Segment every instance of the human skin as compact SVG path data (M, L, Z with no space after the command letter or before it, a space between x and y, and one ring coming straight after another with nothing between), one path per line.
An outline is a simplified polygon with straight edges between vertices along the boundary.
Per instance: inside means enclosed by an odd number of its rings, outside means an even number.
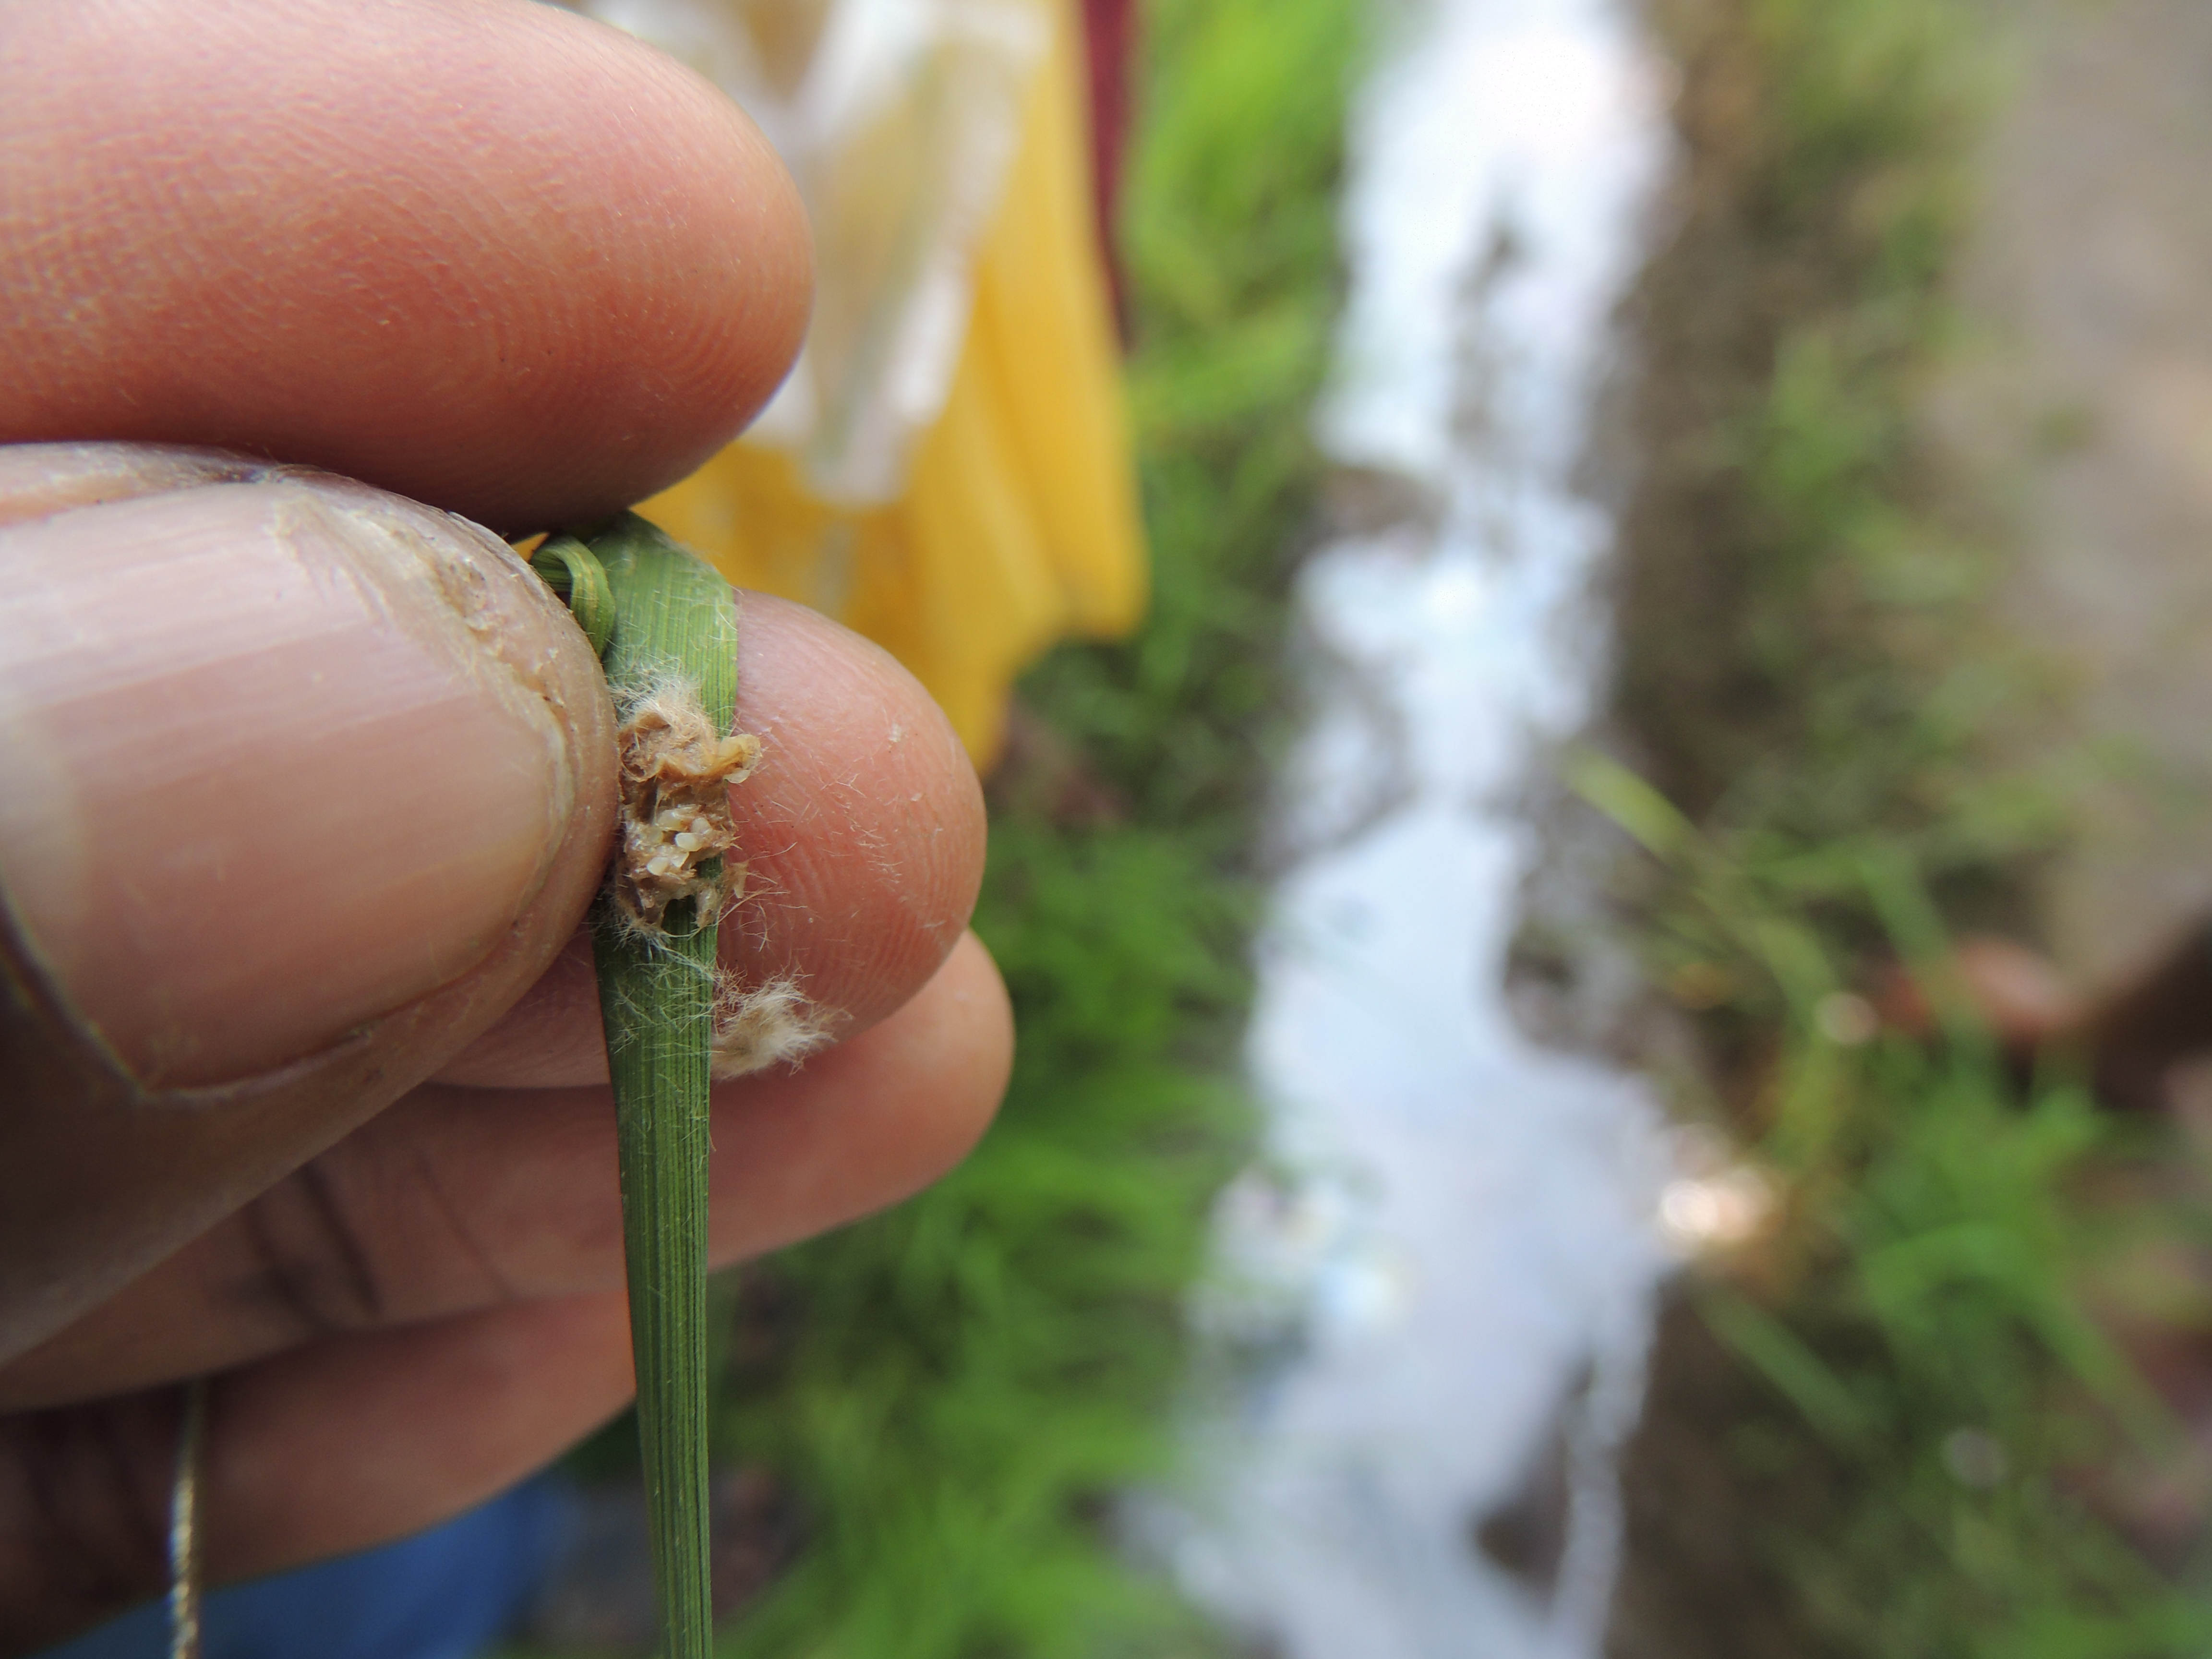
M580 921L603 866L611 816L609 710L581 635L487 543L464 557L429 532L365 535L355 507L316 506L284 479L156 490L68 514L32 515L45 459L0 450L0 580L46 630L0 669L0 1654L34 1650L156 1591L180 1378L215 1375L205 1505L211 1578L247 1577L405 1534L496 1492L621 1408L631 1392L611 1105ZM0 12L0 441L206 444L332 471L513 533L611 512L677 479L738 429L775 387L804 330L811 253L795 195L757 133L703 82L622 36L530 0L19 0ZM840 1040L805 1064L716 1086L712 1255L726 1264L895 1202L958 1160L996 1108L1012 1052L1004 990L964 924L981 876L981 799L959 745L921 688L877 649L794 605L742 595L738 725L766 738L764 766L732 795L752 895L724 927L724 962L750 981L794 974ZM477 609L454 621L464 565Z

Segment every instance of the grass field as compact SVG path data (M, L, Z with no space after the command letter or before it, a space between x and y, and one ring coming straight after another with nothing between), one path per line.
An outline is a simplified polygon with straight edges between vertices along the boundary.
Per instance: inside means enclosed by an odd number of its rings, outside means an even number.
M2045 696L2037 665L1990 627L1982 602L2003 564L2002 540L1932 459L1917 411L1954 331L1946 276L1968 224L1974 138L2002 89L1987 70L2004 10L1957 0L1717 0L1658 8L1686 72L1680 118L1692 167L1688 222L1648 274L1637 308L1653 358L1638 423L1652 451L1628 524L1619 714L1634 771L1592 762L1583 790L1652 854L1634 909L1651 975L1692 1012L1705 1065L1678 1085L1683 1113L1723 1123L1773 1176L1785 1199L1771 1237L1692 1285L1659 1344L1650 1420L1630 1465L1632 1558L1615 1655L2149 1656L2204 1651L2212 1618L2186 1585L2153 1571L2087 1501L2101 1469L2172 1451L2174 1429L2091 1311L2087 1285L2112 1260L2113 1216L2084 1194L2153 1146L2127 1142L2065 1076L2015 1084L1942 968L1953 931L1995 922L2024 927L2034 861L2065 838L2063 799L1998 757ZM1873 1032L1862 996L1890 960L1911 965L1933 992L1942 1029L1932 1040Z
M1357 0L1176 0L1148 7L1124 239L1133 326L1132 386L1157 578L1151 617L1127 645L1062 649L1030 674L1019 696L1093 806L1071 814L1049 765L998 781L987 885L976 923L1004 970L1018 1010L1019 1059L1002 1118L969 1163L937 1188L884 1217L787 1253L751 1272L740 1299L775 1308L764 1339L742 1342L718 1407L720 1445L729 1458L767 1465L797 1503L805 1542L796 1563L726 1638L733 1654L893 1659L1204 1653L1213 1639L1163 1583L1129 1567L1109 1533L1112 1495L1170 1468L1169 1407L1184 1371L1183 1294L1200 1265L1211 1195L1243 1154L1253 1129L1237 1058L1256 896L1244 867L1270 756L1288 712L1281 665L1286 583L1318 475L1306 415L1322 374L1338 289L1334 214L1341 112L1363 41Z

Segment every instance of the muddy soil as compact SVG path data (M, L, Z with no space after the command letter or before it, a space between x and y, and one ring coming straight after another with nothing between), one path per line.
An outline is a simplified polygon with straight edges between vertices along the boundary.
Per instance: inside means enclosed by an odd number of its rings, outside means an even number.
M1693 817L1702 817L1787 729L1788 692L1753 659L1715 642L1740 639L1750 625L1743 495L1720 434L1759 398L1788 319L1821 302L1832 278L1763 242L1750 204L1759 158L1755 68L1744 48L1741 9L1724 0L1658 0L1646 9L1682 72L1674 113L1681 156L1662 218L1672 224L1622 311L1625 368L1600 410L1593 481L1620 516L1620 553L1609 598L1618 630L1613 709L1601 737ZM1653 1340L1644 1416L1621 1456L1623 1552L1604 1646L1606 1659L1829 1659L1804 1625L1783 1562L1767 1547L1777 1520L1801 1534L1815 1517L1810 1491L1761 1477L1742 1455L1747 1437L1787 1443L1776 1400L1720 1346L1680 1289L1664 1297ZM1713 1064L1689 1024L1644 992L1613 1000L1595 1029L1581 1031L1557 1009L1589 1009L1588 948L1568 945L1548 977L1528 966L1548 930L1572 940L1576 929L1540 875L1516 957L1516 1010L1540 1038L1589 1042L1634 1065L1655 1066L1644 1047L1655 1025L1675 1034L1674 1066L1709 1073ZM1588 814L1553 803L1552 842ZM1595 883L1620 891L1632 860ZM1569 844L1605 840L1586 823ZM1534 996L1552 979L1559 994Z
M1960 296L1969 335L1935 408L1940 427L2000 513L2010 574L2002 600L2007 619L2064 675L2069 726L2023 740L2087 750L2071 776L2081 816L2079 841L2051 867L2040 906L2046 939L2061 965L2085 981L2106 981L2166 945L2177 927L2212 909L2212 8L2200 0L2040 0L2024 8L2015 88L1993 133Z

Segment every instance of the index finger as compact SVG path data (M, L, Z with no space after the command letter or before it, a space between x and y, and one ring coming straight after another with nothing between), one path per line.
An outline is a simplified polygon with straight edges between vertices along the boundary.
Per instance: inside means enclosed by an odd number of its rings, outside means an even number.
M806 316L811 257L804 215L781 165L744 115L702 79L626 36L532 0L18 0L0 19L0 261L12 302L0 314L0 442L107 438L218 444L326 467L505 529L542 528L618 509L683 477L733 434L772 392L796 351Z

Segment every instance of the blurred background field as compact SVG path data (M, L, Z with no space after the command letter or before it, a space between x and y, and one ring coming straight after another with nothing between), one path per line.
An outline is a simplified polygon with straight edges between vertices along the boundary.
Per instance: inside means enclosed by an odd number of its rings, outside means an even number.
M1016 1078L997 1126L974 1158L944 1184L890 1214L752 1269L739 1299L766 1309L756 1352L737 1356L721 1419L732 1453L764 1463L791 1497L805 1541L794 1565L743 1620L737 1652L900 1656L1206 1652L1205 1632L1156 1579L1126 1562L1111 1533L1115 1495L1170 1468L1170 1410L1181 1377L1182 1297L1200 1269L1209 1200L1250 1143L1250 1109L1238 1085L1239 1017L1248 994L1256 815L1288 705L1281 647L1284 592L1317 478L1305 414L1324 368L1336 284L1333 203L1341 103L1361 57L1362 22L1352 0L1206 0L1147 17L1142 119L1130 157L1125 219L1137 440L1155 574L1151 612L1127 645L1062 647L1020 684L1011 751L993 776L991 859L977 924L1013 992L1019 1033Z
M1577 1042L1650 1077L1692 1146L1752 1196L1744 1222L1714 1231L1659 1300L1642 1425L1622 1451L1623 1540L1603 1650L1611 1656L2180 1656L2212 1644L2200 1525L2209 1480L2191 1417L2212 1395L2200 1151L2178 1121L2103 1110L2080 1063L2017 1064L1950 963L1958 938L1993 932L2049 951L2082 981L2125 973L2210 896L2197 695L2211 669L2203 392L2212 301L2188 76L2212 70L2212 34L2189 0L2081 7L1956 0L1655 0L1639 22L1674 72L1674 159L1595 425L1590 486L1617 514L1609 702L1552 768L1564 781L1556 854L1530 890L1582 882L1587 903L1531 905L1513 968ZM978 922L1015 994L1021 1054L1001 1121L962 1171L892 1213L748 1268L721 1289L730 1332L717 1412L729 1652L866 1659L1304 1652L1223 1632L1129 1537L1126 1495L1174 1483L1214 1196L1262 1143L1243 1054L1271 794L1305 702L1289 638L1292 578L1304 556L1388 481L1332 469L1313 435L1344 287L1337 216L1347 104L1402 14L1356 0L1164 0L1145 9L1121 234L1134 429L1154 570L1151 611L1126 643L1060 647L1023 679L991 784L992 859ZM1560 1547L1536 1478L1520 1531L1470 1525L1466 1549L1514 1567L1540 1601ZM580 1464L620 1468L620 1425ZM1624 952L1641 989L1601 984Z
M1767 1236L1681 1285L1662 1315L1644 1425L1626 1462L1631 1540L1609 1646L1615 1653L2191 1653L2206 1641L2194 1432L2203 1391L2173 1355L2200 1341L2201 1166L2185 1133L2100 1110L2079 1061L2009 1062L1950 955L1959 937L1983 931L2050 947L2077 982L2123 977L2171 944L2202 900L2201 747L2148 711L2192 702L2208 662L2193 591L2203 556L2201 470L2150 465L2104 410L2130 401L2107 370L2202 338L2203 306L2165 286L2204 272L2195 225L2160 211L2188 144L2177 63L2206 63L2203 21L2187 8L1978 6L1855 2L1660 6L1656 22L1683 68L1684 217L1630 307L1649 363L1632 427L1646 468L1625 518L1614 739L1643 781L1592 767L1587 791L1656 857L1631 884L1643 957L1695 1034L1674 1087L1678 1111L1749 1139L1781 1196ZM1908 975L1934 1008L1915 1020L1894 1005Z

